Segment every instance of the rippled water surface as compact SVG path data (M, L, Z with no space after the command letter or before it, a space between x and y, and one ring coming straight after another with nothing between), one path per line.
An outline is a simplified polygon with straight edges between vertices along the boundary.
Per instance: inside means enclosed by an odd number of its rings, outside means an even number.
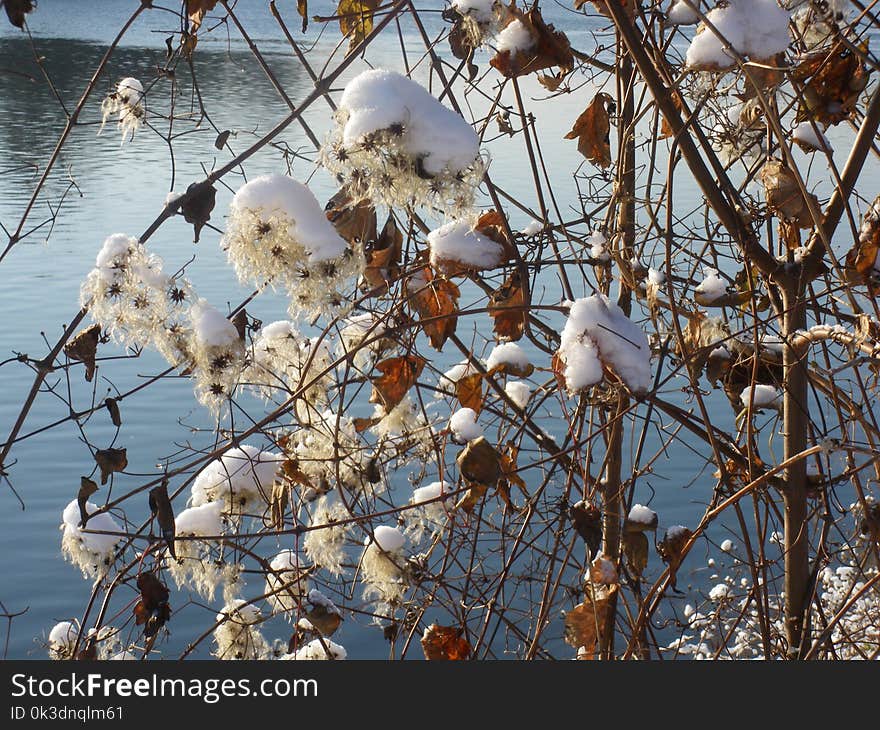
M212 124L180 124L173 157L159 135L144 128L124 147L111 124L99 137L100 101L118 79L132 75L154 84L147 97L167 104L169 80L156 78L156 67L165 60L165 39L178 30L176 17L158 8L144 14L116 50L25 229L40 225L0 266L0 360L22 353L41 358L77 310L79 286L105 236L116 231L138 236L155 219L169 190L182 188L230 158L213 147L216 130L232 130L231 145L240 152L284 117L287 109L234 28L220 29L200 42L194 59L200 90ZM10 657L45 656L39 641L55 621L72 617L86 605L91 585L60 557L59 514L93 464L78 428L67 424L16 445L6 469L26 505L24 512L6 487L0 487L0 598L9 610L28 609L14 624L9 649ZM14 228L64 125L59 105L41 76L29 39L6 24L0 17L0 224ZM42 0L29 20L38 54L67 108L73 108L113 36L137 4L134 0ZM194 402L189 381L173 379L123 403L124 426L116 446L128 448L130 474L119 478L114 489L130 489L156 473L158 462L188 443L202 449L211 443L206 415ZM197 257L187 271L200 293L218 306L235 305L249 293L239 287L218 246L219 233L206 229L199 244L192 244L192 229L180 217L163 226L149 241L171 271ZM565 182L555 191L560 209L578 215L570 173L580 162L574 143L561 140L595 90L590 85L544 106L536 124L552 175ZM696 473L688 447L671 447L661 480L646 479L663 524L685 522L696 514L693 502L707 499L710 475ZM305 98L313 88L309 77L290 52L264 2L239 2L241 17L294 103ZM279 169L280 147L310 158L290 157L293 174L302 178L313 174L313 149L300 126L293 125L280 135L275 148L258 154L246 164L248 176ZM520 148L506 149L503 139L490 143L493 177L513 194L533 202L530 173ZM147 352L141 358L104 363L94 388L98 399L117 386L123 390L164 369L164 361ZM34 377L31 370L16 363L0 368L0 433L5 439ZM593 41L582 17L549 3L544 15L568 33L573 45L585 48ZM347 622L339 637L351 656L382 656L388 645ZM43 392L31 412L21 434L27 434L67 415L62 399ZM390 32L370 49L369 62L403 70L398 34ZM407 23L401 30L409 64L420 64L415 75L427 81L421 41ZM310 58L328 57L339 38L334 24L320 37L314 24L305 37L317 45ZM180 611L172 626L172 638L195 636L205 613ZM84 424L91 443L108 444L115 430L102 412ZM303 117L320 139L328 127L331 110L320 100ZM266 322L284 316L285 302L267 295L251 311ZM331 181L319 171L311 182L320 200L334 192ZM220 227L231 193L220 187L213 222ZM188 75L180 74L178 105L194 94ZM438 12L426 13L427 32L434 38L443 24ZM548 274L543 294L549 302L559 300L558 283ZM522 83L526 98L546 95L530 78ZM487 100L472 94L467 100L476 119ZM279 3L299 38L293 3ZM89 391L76 382L75 399L80 408L88 403ZM332 14L329 2L311 2L310 12ZM530 216L514 209L511 221L521 228ZM694 207L699 196L685 189L682 205ZM360 60L337 83L366 68ZM67 393L62 374L48 380ZM167 133L167 122L157 121L157 131ZM225 180L234 187L241 179L232 175ZM693 482L690 493L677 488Z

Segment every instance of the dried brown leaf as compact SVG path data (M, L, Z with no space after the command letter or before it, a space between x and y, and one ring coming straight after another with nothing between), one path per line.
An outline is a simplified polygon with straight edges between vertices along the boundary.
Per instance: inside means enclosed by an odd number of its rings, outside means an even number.
M602 585L588 584L585 590L585 601L565 614L564 636L567 643L579 650L579 659L594 659L604 637L608 635L612 628L619 585Z
M80 331L64 346L63 351L67 358L85 363L85 378L88 383L92 381L96 368L96 360L97 346L100 339L101 328L100 324L94 324Z
M471 653L471 647L463 635L463 629L454 627L447 627L432 623L425 631L421 641L426 660L467 660Z
M96 483L87 477L82 476L79 490L77 496L77 502L81 519L79 525L82 529L85 527L90 515L88 514L86 506L89 497L97 491L98 487Z
M137 577L137 585L140 592L140 597L134 607L133 612L138 626L144 626L143 632L145 637L155 636L159 629L170 619L171 609L168 603L169 595L169 589L151 572L144 572Z
M869 71L858 55L841 43L807 55L791 73L792 81L805 82L802 91L802 102L796 117L797 122L811 119L826 125L835 125L850 117L855 110L861 93L867 87ZM866 53L868 48L866 42L859 50Z
M479 415L483 405L483 389L482 385L483 375L479 373L466 375L458 379L455 384L456 396L462 408L471 408Z
M382 375L372 379L373 389L369 401L383 406L387 414L399 404L409 390L416 382L426 363L426 359L413 355L407 355L384 360L376 364L376 369L380 371Z
M152 514L156 519L171 556L176 559L175 542L175 519L173 509L167 491L167 482L163 483L149 491L149 506Z
M211 184L203 182L189 184L186 193L188 197L182 204L180 209L186 221L194 226L194 242L199 243L201 229L209 222L211 213L215 205L216 195L216 188Z
M518 272L514 272L491 296L488 308L489 313L494 321L493 331L500 340L516 341L522 338L527 315L524 289L521 284Z
M575 122L571 131L565 135L564 139L578 139L578 151L589 161L602 168L608 168L611 164L610 137L610 120L607 106L613 101L608 94L601 92L595 96L590 104Z
M389 214L381 232L373 244L365 248L366 266L363 276L370 287L381 293L387 289L389 283L396 280L400 274L400 264L403 242L403 236L399 229L393 216Z
M11 24L19 29L23 29L25 21L25 16L33 10L35 6L32 0L6 0L2 3L6 12L8 18Z
M513 54L508 50L497 53L489 63L507 78L516 77L557 66L564 75L573 68L574 60L568 39L564 33L555 30L554 25L545 23L537 6L525 13L511 5L507 17L509 23L519 19L534 41L531 48L524 51L520 50Z
M601 512L597 507L584 501L580 501L568 507L568 514L575 530L585 542L589 550L589 557L591 561L598 553L601 545L602 535Z
M676 578L677 572L684 558L684 548L693 533L687 528L682 526L678 526L667 529L663 539L657 546L657 551L664 563L669 566L670 582L672 587L676 588Z
M438 277L430 266L426 266L407 281L410 304L422 320L422 327L434 349L441 350L445 342L455 331L457 324L458 301L460 294L458 286L447 279Z
M794 173L781 160L769 160L761 170L760 177L764 185L768 208L781 219L787 220L803 228L812 228L813 220L807 200L804 196ZM808 197L812 202L814 207L818 209L818 200L815 195L808 193Z
M101 485L106 484L110 475L115 472L121 472L128 466L127 457L127 449L108 448L104 450L97 450L94 455L94 459L100 469L101 475Z

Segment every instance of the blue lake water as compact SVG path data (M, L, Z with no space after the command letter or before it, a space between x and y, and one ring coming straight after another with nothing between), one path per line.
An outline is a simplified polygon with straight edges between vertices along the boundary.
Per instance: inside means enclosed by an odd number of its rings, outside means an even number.
M159 136L144 128L124 147L111 123L99 137L100 101L118 79L130 75L155 84L147 98L164 104L169 80L156 78L155 68L165 60L165 38L178 30L176 17L158 8L144 13L115 52L30 219L28 228L46 222L52 206L62 205L55 225L46 224L17 246L0 267L3 320L0 324L0 360L22 353L41 358L78 309L78 290L105 236L118 231L137 236L156 218L170 189L181 190L230 158L213 147L216 131L209 125L180 124L188 133L175 140L173 161ZM75 618L86 604L91 586L60 555L59 513L75 495L80 475L92 470L92 459L76 426L68 423L17 444L6 467L13 485L27 505L23 512L5 485L0 487L0 599L9 611L28 610L14 621L9 646L9 657L44 657L40 641L57 620ZM29 41L0 17L0 224L13 228L63 127L63 116L33 60ZM222 28L200 41L194 60L205 105L218 130L232 130L232 147L240 152L285 116L287 109L235 30ZM137 4L134 0L42 0L28 21L47 71L69 109L76 103L109 41ZM132 488L157 474L157 465L180 448L211 446L210 421L193 399L189 380L170 378L123 403L124 425L115 446L128 448L129 472L116 480L114 491ZM711 495L713 480L704 462L705 443L683 436L639 485L636 496L659 512L662 525L693 523ZM199 293L221 308L237 305L250 292L239 286L218 245L219 233L206 229L199 244L193 244L191 227L179 217L161 227L148 243L171 271L197 257L187 270ZM571 174L582 162L573 143L561 139L597 89L592 84L540 106L545 91L529 76L522 84L528 105L534 104L537 128L563 216L580 216ZM294 103L313 89L310 78L293 57L264 2L240 2L241 18ZM491 174L506 190L537 209L530 171L520 149L501 138L485 145L492 156ZM94 390L99 400L115 388L124 391L165 368L163 359L147 351L140 357L102 363ZM9 432L34 374L17 362L0 367L0 440ZM588 52L594 43L592 31L602 23L549 3L544 16L568 33L573 45ZM388 654L380 632L345 624L338 637L354 659ZM205 610L189 606L174 618L164 656L175 657L204 624ZM277 141L309 158L292 160L292 174L300 179L314 174L313 149L301 128L294 123ZM67 415L66 404L52 393L41 393L21 433L26 434ZM394 30L373 44L368 55L370 64L402 70L399 38ZM422 42L408 21L400 29L410 64L420 63L414 75L427 81ZM313 23L305 37L317 45L310 58L326 57L337 46L338 29L331 23L322 35ZM265 294L248 311L266 322L285 317L286 301ZM247 162L247 176L282 171L277 148L260 152ZM107 445L116 431L101 412L84 424L91 442ZM329 108L319 100L303 116L320 139L331 124ZM332 179L319 170L310 183L322 202L336 190ZM558 303L561 291L554 274L548 271L539 294L548 303ZM713 404L719 428L732 428L733 416L722 395ZM220 227L232 193L220 186L212 223ZM679 202L682 212L699 207L700 196L686 188ZM434 38L444 25L438 11L426 14L427 32ZM279 3L292 30L300 37L294 3ZM479 119L488 103L473 93L467 99L472 116ZM89 403L89 387L77 381L73 386L78 408ZM511 208L511 224L522 228L531 216ZM310 13L331 15L332 3L311 2ZM336 86L368 67L360 60L346 72ZM191 94L190 80L181 74L179 100ZM460 358L448 350L436 364L440 369ZM67 393L63 376L47 380ZM576 283L576 294L591 293L591 287ZM175 593L171 603L180 606L186 598ZM476 58L482 69L489 57L484 52ZM683 379L667 388L672 394L685 383ZM241 177L229 176L225 182L236 187ZM660 434L651 433L648 444L657 444ZM272 636L286 636L278 626Z

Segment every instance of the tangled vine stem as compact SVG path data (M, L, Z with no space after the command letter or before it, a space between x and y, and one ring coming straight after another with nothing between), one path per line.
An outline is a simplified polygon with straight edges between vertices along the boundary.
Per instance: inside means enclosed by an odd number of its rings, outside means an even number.
M138 2L70 106L29 31L21 48L36 66L10 76L11 84L45 82L64 125L45 162L10 165L0 176L40 170L8 229L0 263L12 267L23 241L53 227L77 182L68 174L61 198L51 199L59 160L82 139L77 129L114 115L133 156L149 144L168 151L173 189L183 155L194 155L204 174L139 221L140 238L107 230L77 309L43 359L20 354L0 360L0 374L32 370L0 447L0 475L13 493L46 433L74 426L68 461L82 455L82 482L51 485L62 517L62 551L93 583L86 606L52 609L78 617L43 632L53 658L215 655L220 658L337 658L357 654L405 658L421 644L427 657L615 658L873 658L880 655L878 569L880 554L878 379L880 203L865 199L876 185L880 99L875 60L860 40L877 31L874 16L854 4L801 1L736 0L715 9L698 2L577 2L578 11L454 0L440 17L411 0L315 16L300 33L284 5L268 3L278 37L307 78L304 93L287 81L289 58L264 47L246 4L181 2L179 29L153 79L122 77L117 61L135 22L166 26L170 11ZM161 472L138 474L128 468L127 415L147 396L160 398L171 379L191 378L208 420L151 445ZM219 310L198 295L204 274L198 252L166 266L149 247L183 219L224 250L242 286L226 294L237 306ZM267 131L245 132L211 106L224 62L245 64L281 105ZM169 362L133 384L114 374L117 361L142 358L153 349ZM235 59L200 64L211 33L236 38ZM760 18L762 33L737 33L746 5ZM181 141L205 128L217 137L193 153ZM284 300L292 320L262 322ZM165 629L188 621L192 635L174 636ZM32 219L45 201L52 216L35 226ZM1 605L9 645L14 614ZM559 115L572 132L556 140ZM112 487L94 497L97 475ZM694 562L702 548L712 576ZM44 416L60 400L66 415ZM114 429L95 423L106 411Z

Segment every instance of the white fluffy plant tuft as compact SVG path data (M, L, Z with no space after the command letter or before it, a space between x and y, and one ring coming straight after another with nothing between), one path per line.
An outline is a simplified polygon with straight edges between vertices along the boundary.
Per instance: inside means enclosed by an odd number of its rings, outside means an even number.
M257 626L262 622L262 615L257 607L241 599L234 599L225 605L216 618L217 626L213 633L215 643L214 656L222 660L251 660L267 658L270 652L270 646Z
M335 313L345 308L346 300L343 290L364 271L365 261L362 251L351 247L335 230L311 190L305 185L286 175L273 174L256 178L243 185L233 196L222 245L241 282L261 286L268 284L286 291L290 298L289 314L293 317Z
M396 72L380 69L362 72L347 84L336 115L336 123L322 150L322 163L353 191L388 207L428 205L453 213L467 211L472 207L475 190L482 178L485 168L475 131L460 115L443 105L418 83Z
M101 103L102 119L99 135L108 121L113 115L117 115L117 126L121 133L121 145L133 138L135 133L143 124L146 116L145 99L145 93L142 83L137 79L130 76L119 81L114 91L109 94Z

